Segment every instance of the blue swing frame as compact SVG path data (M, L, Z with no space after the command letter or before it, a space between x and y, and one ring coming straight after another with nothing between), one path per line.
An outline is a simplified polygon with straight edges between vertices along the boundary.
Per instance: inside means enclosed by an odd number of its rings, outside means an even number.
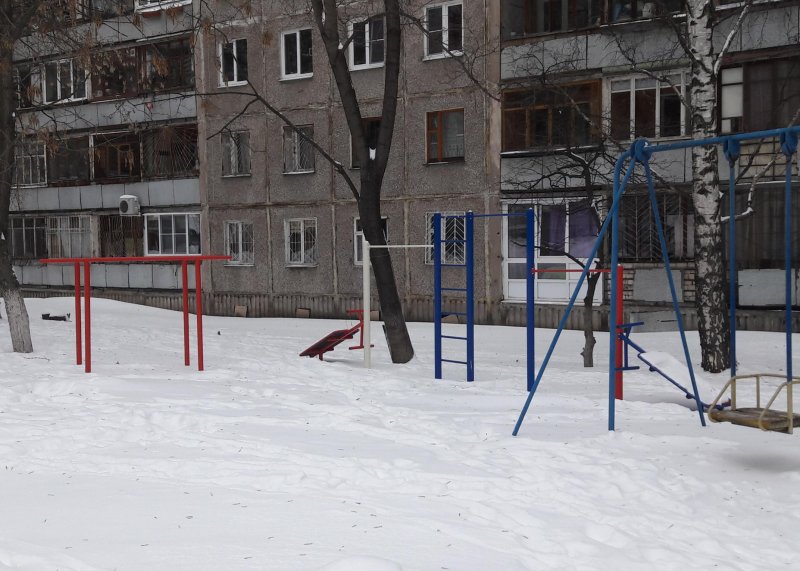
M643 167L674 311L701 425L706 427L706 421L699 395L671 270L665 235L656 200L654 183L649 161L655 153L702 146L722 145L724 154L729 163L729 310L731 338L730 345L731 376L736 375L736 317L735 182L735 166L739 158L741 141L779 137L782 151L787 160L785 180L785 218L784 239L785 273L786 369L787 384L792 382L792 367L791 242L791 182L793 158L797 151L799 126L662 144L651 144L645 139L637 139L616 161L613 176L613 199L611 208L601 227L589 258L596 257L604 237L611 227L611 287L609 323L608 415L608 430L615 431L615 408L616 338L620 324L616 322L618 256L619 203L638 163ZM589 271L588 264L582 272L524 404L513 431L515 437L518 433L577 298L580 289ZM619 178L627 161L628 165L624 177Z

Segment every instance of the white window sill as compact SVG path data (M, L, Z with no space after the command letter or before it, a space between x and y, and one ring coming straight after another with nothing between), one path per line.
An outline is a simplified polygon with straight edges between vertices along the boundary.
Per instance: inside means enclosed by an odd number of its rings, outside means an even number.
M297 80L308 79L313 78L313 72L311 73L286 75L282 75L279 81L282 82L288 82Z
M83 102L87 100L87 96L82 98L61 99L53 101L44 101L42 104L48 106L61 105L79 102ZM32 108L27 108L30 109Z
M44 183L26 184L18 184L13 186L13 188L22 190L25 189L44 188L48 186L47 182L42 182Z
M318 267L318 263L308 264L301 264L297 263L299 264L286 264L287 269L288 268L314 268Z
M225 262L227 263L223 263L224 267L253 267L256 265L253 263L247 263L229 262Z
M248 81L231 81L227 82L223 82L219 84L219 87L222 88L238 87L248 85Z
M141 13L152 13L167 9L191 4L193 0L164 0L157 3L140 4L138 1L136 7L136 12Z
M431 61L450 58L455 57L459 57L463 55L463 51L459 50L457 51L447 52L443 52L439 54L427 54L423 57L423 61Z
M184 256L201 256L201 253L191 253L193 254L185 253L148 253L150 252L144 254L145 257L149 257L157 259L161 257Z
M314 174L316 170L309 170L305 171L295 171L283 172L283 174L288 176L301 175Z
M439 161L427 162L423 163L423 166L433 166L442 165L461 164L465 164L465 160L462 156L461 158L457 158L449 161Z
M357 65L359 66L351 65L350 68L351 71L358 71L371 69L375 69L384 67L384 61L379 63L371 64Z
M245 178L251 176L251 173L237 173L233 174L223 174L222 177L224 179Z

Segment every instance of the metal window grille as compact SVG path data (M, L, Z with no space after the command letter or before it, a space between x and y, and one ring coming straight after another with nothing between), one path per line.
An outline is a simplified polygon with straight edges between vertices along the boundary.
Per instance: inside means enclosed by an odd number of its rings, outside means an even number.
M14 174L16 186L39 186L47 183L45 150L45 146L43 142L35 141L22 141L17 144L15 152L15 167Z
M308 125L297 127L303 133L303 137L291 127L285 126L283 131L284 135L284 173L290 173L314 172L315 167L315 155L313 147L310 142L313 137L313 126Z
M317 221L314 217L309 219L292 219L287 221L286 228L287 258L287 265L313 265L317 263L318 258L317 235Z
M222 169L223 176L233 176L237 175L250 174L251 168L249 137L249 132L245 131L239 132L228 132L222 133L223 162Z
M91 257L92 251L91 230L88 216L60 216L47 218L47 235L48 257Z
M252 223L236 221L230 221L225 223L225 250L227 255L231 256L231 260L228 263L232 265L254 265L254 242L253 227Z
M648 262L662 260L662 254L654 220L649 196L632 194L624 196L620 204L620 258L627 261ZM664 225L670 257L674 260L688 260L694 256L694 212L690 197L676 194L662 194L657 196L658 205Z
M182 125L159 128L144 132L142 139L142 144L144 175L149 178L173 178L183 176L195 176L198 172L197 139L197 125Z
M463 211L441 212L441 239L447 241L442 244L441 251L442 258L440 263L449 264L465 264L465 244L462 242L456 242L465 240L466 232L466 222L464 218L448 218L448 216L465 216ZM433 223L435 214L429 211L426 215L426 227L428 231L427 240L427 245L433 245L434 227ZM425 260L425 264L433 264L433 248L426 249Z
M140 256L144 255L144 221L142 217L134 216L107 215L99 217L99 239L100 257L117 257Z

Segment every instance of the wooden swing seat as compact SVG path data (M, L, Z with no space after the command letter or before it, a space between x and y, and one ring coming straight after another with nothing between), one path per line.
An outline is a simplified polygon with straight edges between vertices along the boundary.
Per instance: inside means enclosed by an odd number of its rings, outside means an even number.
M800 378L794 376L787 382L785 376L773 373L753 373L731 377L709 408L708 417L713 422L727 422L737 425L769 431L792 434L795 427L800 427L800 414L794 414L793 397L793 387L800 384ZM756 392L756 406L739 408L737 404L737 387L738 381L754 381ZM781 381L766 404L762 407L762 379L773 379ZM783 391L786 397L786 411L774 410L772 405ZM720 410L716 408L717 403L730 390L731 408Z
M785 411L781 411L768 409L752 407L752 408L727 409L721 410L712 409L708 413L711 420L715 422L728 422L737 425L754 428L758 428L767 431L789 433L789 417ZM792 417L792 427L800 427L800 415L794 414Z

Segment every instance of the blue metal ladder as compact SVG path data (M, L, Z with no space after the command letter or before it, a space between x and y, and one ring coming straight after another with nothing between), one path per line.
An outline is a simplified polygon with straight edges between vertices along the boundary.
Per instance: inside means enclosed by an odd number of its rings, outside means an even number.
M464 215L443 215L437 212L433 216L434 296L435 378L442 379L442 363L449 363L465 365L467 370L467 382L474 382L474 284L474 217L472 212L468 212ZM442 339L461 340L466 342L466 360L442 358ZM464 317L466 321L466 336L446 335L442 333L442 317L451 315ZM442 267L459 267L465 269L465 287L442 287ZM464 239L442 239L442 222L449 219L465 219ZM443 292L463 292L465 296L465 312L443 312ZM465 254L463 263L447 263L443 258L442 246L450 244L464 244Z

